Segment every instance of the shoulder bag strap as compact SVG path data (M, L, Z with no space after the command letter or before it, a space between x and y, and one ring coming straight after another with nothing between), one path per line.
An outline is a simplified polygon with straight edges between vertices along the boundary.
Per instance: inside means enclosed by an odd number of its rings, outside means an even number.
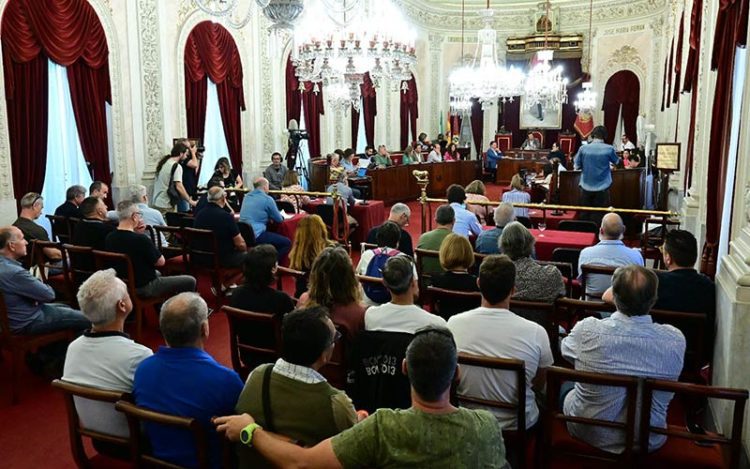
M270 403L270 394L269 392L271 375L274 365L272 364L266 368L263 375L262 390L262 403L266 429L271 432L275 432Z

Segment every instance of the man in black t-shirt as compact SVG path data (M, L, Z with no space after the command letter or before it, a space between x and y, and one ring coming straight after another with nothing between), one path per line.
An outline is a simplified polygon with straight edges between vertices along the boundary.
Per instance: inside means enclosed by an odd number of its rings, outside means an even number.
M56 216L81 218L80 206L86 196L86 188L80 185L75 185L70 187L66 191L66 201L56 208L54 215Z
M196 285L196 279L190 275L162 276L155 269L165 264L165 258L156 248L148 236L142 233L145 227L139 207L130 200L119 202L117 207L119 222L118 228L107 236L105 246L107 251L126 254L130 258L134 272L136 292L142 297L153 297L171 295L188 291L195 291ZM114 265L119 277L127 278L127 271L123 264Z
M83 218L76 226L72 239L73 245L91 247L98 250L105 250L105 240L108 234L112 232L116 229L114 225L110 224L107 220L107 207L103 200L97 197L87 197L80 205L80 208Z
M225 210L226 203L226 194L223 188L217 186L209 189L207 195L207 205L195 216L194 228L213 231L216 237L220 262L223 267L233 268L241 266L246 254L247 246L240 232L239 227L232 214Z
M20 203L21 210L18 217L13 225L20 229L23 234L25 239L30 243L36 240L45 241L50 241L49 235L45 229L34 221L40 217L44 208L44 199L39 193L31 192L26 194L21 198ZM58 261L62 259L62 255L59 249L52 247L45 247L44 252L47 259L51 261ZM31 246L28 253L31 254Z
M198 177L200 169L201 161L200 157L198 156L196 144L186 138L179 141L186 145L189 149L187 157L179 162L182 167L182 183L186 192L191 199L195 199L198 183ZM190 205L187 200L180 200L177 205L178 212L190 212Z

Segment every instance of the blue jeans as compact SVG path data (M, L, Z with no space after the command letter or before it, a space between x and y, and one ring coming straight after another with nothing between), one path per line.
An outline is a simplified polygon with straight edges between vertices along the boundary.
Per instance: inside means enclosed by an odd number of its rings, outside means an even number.
M41 304L41 310L42 314L31 323L21 330L21 334L27 334L32 335L70 329L80 333L91 327L91 322L79 311L62 304L53 303L51 304Z
M183 199L180 199L177 204L176 206L177 212L183 213L190 212L190 205L188 201Z
M256 237L256 244L270 244L274 246L278 253L278 260L281 261L289 252L291 248L291 241L286 237L273 232L264 231L260 236Z

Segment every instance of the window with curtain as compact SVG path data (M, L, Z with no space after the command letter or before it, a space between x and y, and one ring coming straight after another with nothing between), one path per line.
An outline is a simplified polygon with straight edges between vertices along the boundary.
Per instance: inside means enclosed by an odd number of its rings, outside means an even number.
M731 122L729 152L729 158L727 164L727 177L723 201L723 208L722 213L731 215L734 198L734 190L736 175L740 129L742 122L742 102L746 77L746 67L747 51L743 48L736 48L734 74L732 85ZM725 215L722 219L717 260L717 272L720 266L722 258L728 251L732 217Z
M213 174L215 165L220 158L225 157L229 158L229 151L220 110L217 90L217 86L212 80L208 79L204 136L203 143L205 147L198 183L200 185L206 185Z
M298 156L295 168L298 172L300 183L305 190L307 190L309 182L306 176L305 178L306 171L297 169L298 167L307 168L310 157L309 139L302 139L299 145ZM305 105L303 99L300 104L301 113L300 114L299 129L307 130L305 119Z
M367 145L367 141L365 127L365 123L364 112L360 112L359 115L357 131L357 144L355 149L354 149L357 154L361 154L365 152L365 148ZM363 109L364 104L363 102L363 98L360 97L360 109Z
M55 209L65 201L66 188L78 184L88 188L92 181L90 173L84 157L78 134L72 102L66 68L48 60L48 111L47 156L45 174L45 182L41 193L44 199L44 214L54 214ZM44 216L36 221L50 231L48 220Z

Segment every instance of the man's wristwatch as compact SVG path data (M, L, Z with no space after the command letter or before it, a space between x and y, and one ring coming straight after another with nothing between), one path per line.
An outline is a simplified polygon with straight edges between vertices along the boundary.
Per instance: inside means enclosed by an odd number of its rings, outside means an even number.
M252 441L255 430L262 428L259 424L255 423L251 423L241 430L240 435L240 441L244 444L248 446L252 446Z

